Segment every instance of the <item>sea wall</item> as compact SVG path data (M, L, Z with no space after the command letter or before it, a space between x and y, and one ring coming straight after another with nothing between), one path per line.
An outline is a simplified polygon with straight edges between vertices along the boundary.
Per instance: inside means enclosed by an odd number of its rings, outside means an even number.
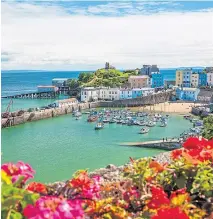
M38 111L28 112L23 112L20 116L20 113L16 112L10 113L9 117L7 118L2 118L1 123L2 128L4 128L21 124L28 122L42 120L40 119L45 119L54 117L71 113L75 110L81 110L99 107L131 107L136 106L151 105L168 101L172 95L172 91L166 91L168 92L163 92L148 96L146 96L138 98L121 100L109 101L102 101L86 103L78 103L70 105L66 105L62 107L47 109Z
M140 98L128 99L121 100L107 101L101 101L100 103L100 107L130 107L147 105L151 105L155 104L162 103L169 101L172 95L172 91L168 91L166 92L158 93L153 95L141 97Z
M66 114L71 113L75 110L82 110L91 108L95 108L99 106L99 102L93 102L91 103L84 103L74 104L69 106L65 106L56 108L48 109L37 111L29 112L25 112L21 115L18 116L17 113L13 113L9 118L2 118L1 123L2 128L4 128L21 124L28 122L42 120L40 119L45 119L55 117Z

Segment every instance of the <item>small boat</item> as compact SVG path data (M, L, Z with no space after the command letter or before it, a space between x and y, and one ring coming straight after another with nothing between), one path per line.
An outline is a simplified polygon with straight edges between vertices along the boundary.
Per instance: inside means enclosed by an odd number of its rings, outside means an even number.
M149 127L153 127L157 124L156 123L151 121L149 122L148 122L147 126Z
M111 123L116 123L118 121L116 119L112 119L108 122Z
M139 134L143 134L148 133L150 129L146 127L145 127L141 129L139 133Z
M95 127L95 130L99 130L104 128L104 123L100 122L98 122Z
M81 112L77 112L73 115L76 117L80 117L82 115Z
M109 123L110 121L110 119L108 118L104 118L103 121L105 123Z
M93 122L97 121L98 117L99 116L89 116L87 120L89 122Z
M161 122L160 127L166 127L167 126L167 122L166 121L162 121L162 124Z

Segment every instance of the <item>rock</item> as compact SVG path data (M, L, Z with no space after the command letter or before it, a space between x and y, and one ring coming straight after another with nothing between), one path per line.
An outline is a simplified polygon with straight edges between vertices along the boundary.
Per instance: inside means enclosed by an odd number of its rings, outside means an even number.
M111 164L110 164L106 166L106 169L110 169L112 171L116 170L117 168L115 165Z

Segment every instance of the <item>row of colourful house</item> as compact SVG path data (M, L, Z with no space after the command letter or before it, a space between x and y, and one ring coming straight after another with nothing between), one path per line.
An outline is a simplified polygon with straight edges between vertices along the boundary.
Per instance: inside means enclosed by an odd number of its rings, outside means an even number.
M199 72L195 72L191 69L185 69L177 70L176 73L176 86L186 87L190 87L194 88L204 86L213 86L213 67L207 67L207 68Z
M206 103L212 103L213 101L213 88L206 89L200 88L202 89L196 88L189 88L179 87L175 89L176 93L175 99L177 100L190 101L196 101Z
M137 98L143 96L147 96L152 94L156 91L154 90L156 89L148 87L140 88L120 88L100 87L86 87L81 89L81 101L84 102L100 100L115 100L128 99Z

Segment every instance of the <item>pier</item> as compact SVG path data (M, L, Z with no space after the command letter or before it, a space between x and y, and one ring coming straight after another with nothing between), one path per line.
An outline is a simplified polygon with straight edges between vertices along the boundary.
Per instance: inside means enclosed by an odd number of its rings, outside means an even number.
M121 143L118 145L125 146L130 146L146 148L152 148L156 149L171 150L178 149L182 146L181 145L178 139L167 139L167 141L165 140L148 141L144 142L127 142Z
M15 95L7 96L3 96L0 98L15 99L52 99L56 98L59 94L58 92L32 92L32 93L17 94Z

